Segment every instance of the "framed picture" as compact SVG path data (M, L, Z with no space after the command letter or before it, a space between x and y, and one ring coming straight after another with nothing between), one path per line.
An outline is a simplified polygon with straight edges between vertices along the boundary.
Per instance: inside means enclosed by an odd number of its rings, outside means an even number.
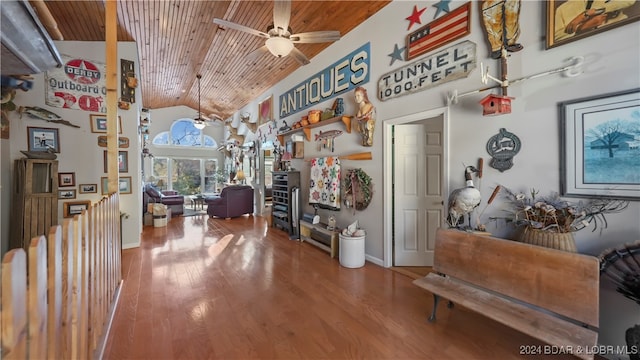
M58 179L59 181L58 186L61 187L71 187L76 185L75 180L75 173L73 172L59 172L58 175Z
M79 193L97 193L97 184L79 184Z
M546 23L546 45L547 49L581 39L620 26L640 20L640 2L634 1L594 1L596 2L569 0L547 0Z
M119 190L120 194L130 194L132 193L131 182L132 177L130 176L126 176L128 177L120 177L119 180ZM108 195L108 177L102 177L101 179L102 191L102 195Z
M304 158L304 142L298 141L297 140L294 144L295 151L294 158Z
M107 114L90 114L91 133L107 133ZM122 121L121 116L118 116L118 133L122 135Z
M69 218L75 216L73 215L81 214L83 210L88 210L91 205L91 200L83 200L85 201L65 202L63 204L63 218Z
M269 97L258 104L258 113L259 111L258 120L258 126L259 126L273 120L273 96L269 96Z
M56 153L60 153L59 134L57 128L28 127L27 126L28 136L28 151L47 151L50 149Z
M129 138L127 137L118 137L118 147L121 148L129 148L130 142ZM97 140L98 146L103 147L107 147L107 136L103 135L99 135Z
M118 154L118 171L122 173L124 172L128 172L128 152L126 151L119 151ZM108 171L108 162L107 157L108 151L104 150L106 151L103 151L103 156L104 172L107 173Z
M292 157L294 154L294 142L291 140L289 140L285 142L285 152L290 154Z
M75 199L76 197L76 190L74 189L64 189L62 190L58 190L58 199Z
M126 177L120 177L119 180L119 192L122 194L131 194L132 192L131 183L132 179L131 175Z
M561 195L592 197L640 199L640 138L637 131L640 127L640 88L626 91L568 101L559 103L561 122Z

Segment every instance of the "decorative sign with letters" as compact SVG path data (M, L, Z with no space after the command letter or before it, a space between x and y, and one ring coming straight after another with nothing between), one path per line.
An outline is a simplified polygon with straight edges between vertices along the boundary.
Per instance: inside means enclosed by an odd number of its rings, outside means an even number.
M383 101L411 93L425 90L447 82L467 77L472 70L476 68L476 44L470 41L464 41L462 42L420 59L401 68L383 75L378 82L378 98Z
M106 104L104 103L106 95L106 86L104 78L105 70L105 65L92 60L73 58L62 54L62 58L65 62L63 67L50 70L45 72L45 80L47 84L45 88L45 104L53 107L66 108L86 111L106 113Z
M317 73L279 96L279 114L280 118L286 117L317 104L354 89L358 86L368 82L370 73L370 43L367 43L323 70Z

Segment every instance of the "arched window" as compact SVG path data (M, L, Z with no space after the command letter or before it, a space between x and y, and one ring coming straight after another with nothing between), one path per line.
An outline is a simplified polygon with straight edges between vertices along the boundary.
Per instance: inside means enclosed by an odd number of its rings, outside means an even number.
M202 151L201 155L195 152L190 157L164 156L155 156L152 160L151 176L159 187L163 190L168 189L174 190L183 195L190 195L202 193L215 193L221 186L221 171L218 166L218 160L211 157L211 148L217 148L217 143L211 136L202 134L202 130L195 128L193 119L183 118L173 122L168 131L161 132L153 138L152 144L156 147L181 148L189 147L191 150Z
M217 143L211 136L202 134L202 130L198 129L194 126L194 121L190 119L180 119L173 122L169 131L162 132L155 136L152 142L154 146L169 146L190 147L194 147L217 148Z

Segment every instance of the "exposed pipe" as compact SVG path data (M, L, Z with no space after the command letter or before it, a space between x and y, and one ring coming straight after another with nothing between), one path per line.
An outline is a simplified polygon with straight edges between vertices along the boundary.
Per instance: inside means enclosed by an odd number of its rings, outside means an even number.
M43 0L31 0L30 2L35 8L39 18L42 22L46 28L50 35L53 40L64 40L63 36L58 28L57 23L53 17L47 6Z

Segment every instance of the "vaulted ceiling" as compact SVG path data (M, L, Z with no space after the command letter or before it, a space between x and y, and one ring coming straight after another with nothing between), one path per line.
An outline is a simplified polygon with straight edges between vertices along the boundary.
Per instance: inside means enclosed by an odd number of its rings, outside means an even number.
M201 109L205 116L216 116L225 119L272 87L300 66L291 56L279 58L267 53L254 59L246 59L246 55L264 45L264 39L241 31L221 27L213 23L213 18L219 18L265 32L273 20L273 1L220 1L118 0L118 41L135 41L139 52L141 73L137 74L144 107L151 109L183 105L193 108L196 117L198 106L198 86L196 75L202 74ZM293 33L327 30L337 30L343 36L389 3L391 1L292 1L290 26ZM69 41L105 41L105 8L103 0L81 1L44 1L64 40ZM332 43L295 44L311 61L313 67L313 57ZM42 19L46 10L40 10L37 15Z

